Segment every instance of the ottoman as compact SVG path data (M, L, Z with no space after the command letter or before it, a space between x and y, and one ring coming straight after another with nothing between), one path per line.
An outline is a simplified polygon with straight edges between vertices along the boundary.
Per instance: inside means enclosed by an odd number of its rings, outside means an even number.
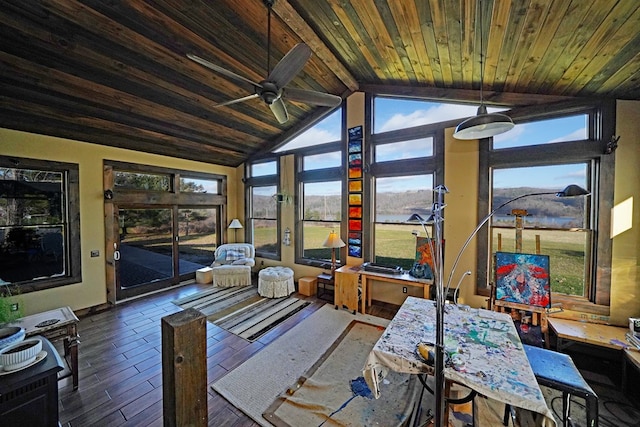
M293 270L287 267L268 267L259 271L258 290L259 295L268 298L279 298L287 296L295 291L295 287L293 277Z
M220 266L213 267L213 286L220 287L251 286L251 267L247 265L222 265Z

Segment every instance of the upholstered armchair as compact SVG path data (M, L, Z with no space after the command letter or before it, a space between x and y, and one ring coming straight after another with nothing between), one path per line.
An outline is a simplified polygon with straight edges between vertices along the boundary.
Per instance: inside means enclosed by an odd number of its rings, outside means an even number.
M211 264L213 279L213 286L223 287L240 286L249 286L252 284L251 279L251 270L255 263L255 249L253 245L248 243L231 243L218 246L215 251L213 264Z

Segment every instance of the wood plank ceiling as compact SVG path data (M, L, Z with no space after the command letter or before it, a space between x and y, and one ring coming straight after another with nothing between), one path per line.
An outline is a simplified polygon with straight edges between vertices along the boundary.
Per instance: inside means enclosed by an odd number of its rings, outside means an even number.
M252 94L251 85L229 79L186 58L186 53L193 53L258 83L267 76L267 10L262 0L4 0L0 2L0 127L20 130L236 167L256 154L275 147L328 112L327 108L286 101L291 119L281 126L267 107L259 98L219 108L215 104ZM640 100L640 2L633 0L482 0L277 0L272 10L271 67L297 43L306 42L314 54L289 86L346 96L358 90L389 94L477 101L480 78L480 29L485 36L484 85L486 101L513 106L555 101L567 97L601 97ZM481 26L476 25L479 4L483 11Z

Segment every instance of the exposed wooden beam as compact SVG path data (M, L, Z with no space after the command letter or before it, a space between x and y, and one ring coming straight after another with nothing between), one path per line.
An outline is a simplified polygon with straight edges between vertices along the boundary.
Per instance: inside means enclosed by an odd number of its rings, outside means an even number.
M277 0L273 6L273 10L311 49L316 56L329 67L344 84L353 92L358 90L359 84L355 78L331 51L291 5L287 0Z

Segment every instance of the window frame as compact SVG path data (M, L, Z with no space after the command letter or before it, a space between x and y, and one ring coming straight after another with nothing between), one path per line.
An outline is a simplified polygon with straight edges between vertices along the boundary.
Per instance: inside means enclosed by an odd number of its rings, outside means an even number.
M363 168L366 173L364 181L364 197L367 201L363 206L363 225L367 224L366 233L363 229L363 254L366 260L375 260L375 200L376 196L375 179L380 178L431 174L434 178L433 187L442 184L444 180L444 163L445 129L454 126L454 121L441 122L410 127L377 133L373 133L373 122L375 118L375 97L388 98L388 96L366 94L365 119L371 125L366 127L365 140L370 142L365 146ZM433 145L433 152L432 156L377 162L375 158L375 146L432 137ZM409 101L415 101L415 98L405 98ZM406 225L416 225L407 222Z
M554 293L553 300L567 309L591 313L598 315L609 315L611 280L610 274L612 251L612 243L609 237L610 212L613 205L613 195L615 156L607 155L607 144L615 134L615 102L606 101L569 101L556 104L553 108L537 106L511 110L509 114L516 123L524 123L545 120L578 114L588 114L588 140L568 141L518 147L493 149L491 139L486 139L480 142L479 158L479 191L478 214L482 218L490 212L491 204L491 172L493 167L508 168L590 162L591 175L590 180L591 187L590 224L594 237L590 250L592 259L590 270L587 275L591 277L591 283L585 284L588 288L588 298ZM477 236L477 262L478 270L476 288L476 295L490 296L490 245L489 238L490 226L482 227Z
M302 149L294 153L295 174L295 215L295 263L322 268L330 268L330 261L304 257L304 204L303 189L305 183L316 183L332 181L339 181L341 185L341 208L343 213L345 212L345 198L347 182L345 171L345 162L346 150L343 140L340 140ZM339 152L341 161L339 166L304 171L304 157L332 152ZM340 237L345 241L346 220L344 213L340 220ZM346 259L346 246L339 249L340 253L336 264L342 265ZM343 113L343 129L345 128Z
M61 173L63 177L63 189L64 209L66 214L62 220L68 230L64 238L64 247L66 251L66 264L65 269L68 273L60 277L48 277L42 279L13 283L9 286L17 286L20 293L28 293L82 282L81 244L80 229L80 201L79 178L79 164L35 159L0 156L0 167L16 169L33 169Z
M281 162L281 156L277 155L256 159L245 163L245 198L246 202L245 207L245 226L244 230L245 236L245 241L250 241L253 245L254 241L253 219L265 219L272 220L272 218L258 218L252 216L253 210L253 187L260 187L275 186L278 195L281 192L282 186L280 177L282 169ZM281 257L281 203L276 203L277 207L276 214L276 232L277 236L276 245L276 252L266 252L256 248L256 257L258 257L280 261ZM269 162L275 162L276 166L276 173L271 175L251 176L252 166L262 163L267 163Z

